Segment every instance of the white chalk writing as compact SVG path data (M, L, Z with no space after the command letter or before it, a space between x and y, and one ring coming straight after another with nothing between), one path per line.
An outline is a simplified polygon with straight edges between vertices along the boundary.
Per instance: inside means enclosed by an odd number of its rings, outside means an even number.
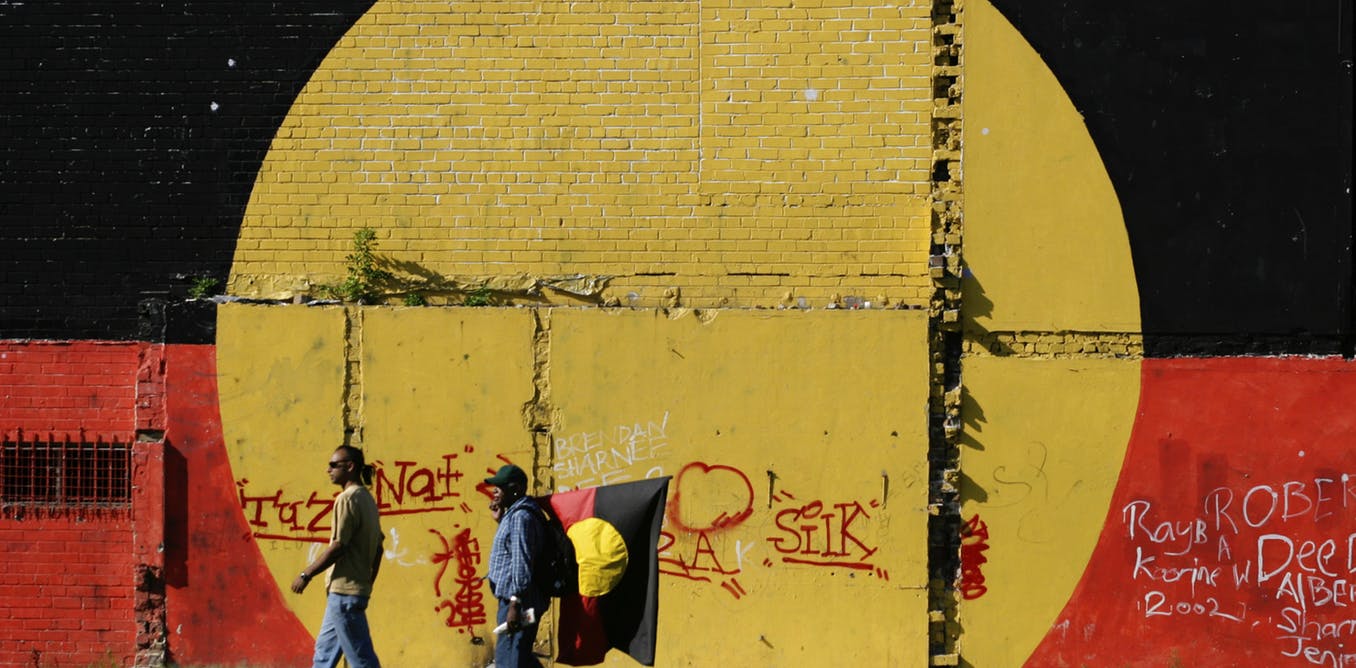
M578 432L554 439L555 455L553 468L558 489L600 486L648 477L649 473L665 455L669 446L667 431L669 415L666 411L658 420L620 424L608 429Z
M1199 508L1188 513L1175 513L1151 499L1139 498L1121 506L1120 517L1134 556L1129 577L1141 585L1136 604L1146 618L1193 616L1218 623L1264 625L1274 630L1280 654L1314 665L1342 668L1356 664L1356 528L1351 521L1356 511L1356 476L1346 473L1236 487L1216 487L1203 496Z

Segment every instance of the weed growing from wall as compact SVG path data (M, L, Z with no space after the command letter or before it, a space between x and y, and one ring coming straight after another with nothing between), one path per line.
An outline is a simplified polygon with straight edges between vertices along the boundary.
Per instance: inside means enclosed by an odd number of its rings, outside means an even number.
M474 307L503 305L512 299L513 293L529 299L538 297L537 288L543 281L524 287L504 289L492 289L487 278L454 279L440 275L410 261L397 261L377 253L376 230L364 227L354 233L352 251L345 256L346 276L339 284L319 284L315 286L318 293L328 298L356 304L380 304L397 297L403 305L414 307L429 306L431 298L443 304L454 303L457 295L461 295L461 305Z
M188 293L189 299L202 299L216 294L220 281L209 276L198 276L193 278L189 287Z
M362 304L378 303L381 299L380 284L391 281L394 277L390 272L380 268L379 261L375 251L377 245L375 229L363 228L354 233L353 250L345 257L347 272L345 279L337 285L323 285L318 287L322 292L340 300Z
M488 306L493 304L493 294L487 286L482 286L468 292L462 305L469 306Z

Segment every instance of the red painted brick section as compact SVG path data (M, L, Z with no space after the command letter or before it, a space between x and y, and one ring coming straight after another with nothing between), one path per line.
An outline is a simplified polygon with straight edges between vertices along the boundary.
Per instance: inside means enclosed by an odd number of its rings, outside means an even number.
M164 522L164 442L136 442L132 462L133 508L84 518L19 515L15 519L0 518L0 607L8 621L0 626L0 665L83 666L112 662L130 666L135 658L149 665L165 650L165 601L163 565ZM133 441L137 434L165 430L164 345L139 342L98 342L0 341L0 437L84 441Z
M136 646L138 650L137 665L162 665L167 648L166 603L164 560L165 534L165 490L164 441L158 442L139 442L134 445L132 461L133 560L136 565L134 574Z
M116 515L90 518L50 518L0 519L0 610L4 610L8 621L0 626L0 665L34 665L35 657L42 666L83 666L110 658L129 666L136 651L136 625L133 612L135 597L135 559L131 518L127 512Z
M163 429L163 346L137 342L72 341L68 342L25 341L0 341L0 435L15 438L19 430L29 434L87 440L117 436L127 438L139 428ZM139 408L138 397L144 405Z
M136 378L136 429L164 431L166 427L165 390L165 358L163 345L148 345L143 349Z

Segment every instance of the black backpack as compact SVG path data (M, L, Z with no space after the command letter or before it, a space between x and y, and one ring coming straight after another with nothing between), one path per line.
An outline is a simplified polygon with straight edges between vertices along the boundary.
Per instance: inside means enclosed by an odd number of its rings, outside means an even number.
M534 558L533 581L546 596L557 597L573 595L578 593L579 568L574 547L560 520L544 501L535 504L539 512L538 517L542 522L544 534L540 553Z

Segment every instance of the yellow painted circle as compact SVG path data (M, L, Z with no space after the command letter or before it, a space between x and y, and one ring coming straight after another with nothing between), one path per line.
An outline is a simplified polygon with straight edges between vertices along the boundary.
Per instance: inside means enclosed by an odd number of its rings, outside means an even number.
M601 596L609 592L619 584L626 570L628 559L628 553L624 539L610 523L598 518L587 518L572 525L566 532L574 546L579 567L579 589L581 595L593 597Z

